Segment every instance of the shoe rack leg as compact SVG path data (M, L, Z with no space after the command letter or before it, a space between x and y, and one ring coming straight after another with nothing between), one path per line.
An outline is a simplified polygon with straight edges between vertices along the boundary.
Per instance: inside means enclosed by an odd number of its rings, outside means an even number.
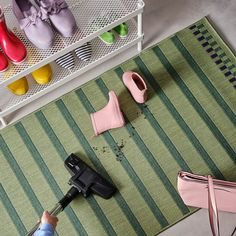
M139 38L141 36L143 36L143 32L142 19L142 12L137 15L137 16L138 34ZM138 42L138 51L141 52L142 50L142 41ZM141 4L140 5L141 7Z
M2 117L0 117L0 121L1 121L3 127L6 127L7 125L7 121Z

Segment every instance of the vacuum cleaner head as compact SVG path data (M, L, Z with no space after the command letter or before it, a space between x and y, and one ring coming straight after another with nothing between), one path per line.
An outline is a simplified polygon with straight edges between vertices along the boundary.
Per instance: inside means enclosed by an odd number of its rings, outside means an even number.
M64 196L55 206L50 212L50 214L56 216L68 206L73 199L75 199L81 192L86 198L91 193L95 193L104 198L107 199L113 196L116 191L116 188L97 173L84 162L74 154L71 154L65 161L65 166L68 170L72 176L69 181L69 184L73 186L69 190ZM32 236L39 226L41 222L38 222L27 234L27 236Z
M90 167L78 157L76 155L72 154L64 161L65 166L69 172L72 176L69 181L69 184L76 188L80 192L86 197L92 192L97 194L102 197L106 199L111 198L116 191L116 190L115 186L114 186L106 180Z

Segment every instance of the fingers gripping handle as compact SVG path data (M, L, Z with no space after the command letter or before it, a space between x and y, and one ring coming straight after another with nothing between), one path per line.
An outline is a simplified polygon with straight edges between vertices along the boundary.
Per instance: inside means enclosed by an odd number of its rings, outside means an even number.
M57 216L62 210L63 212L63 209L60 203L57 203L53 209L49 212L50 215ZM27 234L26 236L32 236L38 228L41 223L42 222L38 222Z
M64 210L67 205L79 194L79 190L77 188L73 187L67 192L67 193L55 206L50 212L49 210L50 215L57 216L60 212ZM37 230L41 222L38 222L27 234L26 236L32 236L36 230Z

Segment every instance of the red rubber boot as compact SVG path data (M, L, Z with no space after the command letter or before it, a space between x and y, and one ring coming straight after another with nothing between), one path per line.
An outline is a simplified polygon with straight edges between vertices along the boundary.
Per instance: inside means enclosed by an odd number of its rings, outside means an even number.
M8 68L8 61L4 54L0 51L0 72L3 72L7 70Z
M21 41L14 33L9 30L8 29L5 22L5 18L4 15L3 10L0 6L0 45L2 48L6 56L15 64L19 64L25 60L27 54L26 49L24 45Z

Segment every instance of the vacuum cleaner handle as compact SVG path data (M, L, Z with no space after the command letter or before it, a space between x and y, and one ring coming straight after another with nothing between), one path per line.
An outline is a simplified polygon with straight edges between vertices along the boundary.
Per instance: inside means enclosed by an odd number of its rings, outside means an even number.
M74 187L71 187L71 188L67 193L55 206L50 212L49 210L49 214L53 216L56 216L65 209L66 206L80 193L78 189ZM38 228L41 223L42 222L38 222L27 234L26 236L32 236Z

